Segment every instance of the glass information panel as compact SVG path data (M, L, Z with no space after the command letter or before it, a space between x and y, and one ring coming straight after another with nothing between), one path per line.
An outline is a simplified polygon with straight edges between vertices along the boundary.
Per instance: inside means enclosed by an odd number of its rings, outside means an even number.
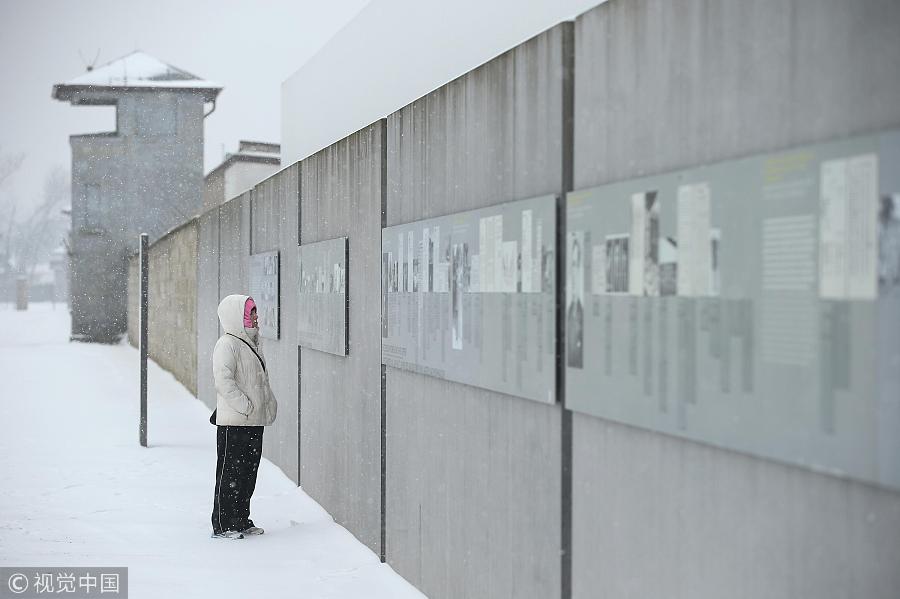
M279 322L280 306L279 251L251 254L249 262L250 283L249 288L257 307L258 324L260 336L272 339L278 339L280 335L280 326Z
M555 403L556 277L556 196L543 196L386 228L382 235L382 360L387 365L542 402Z
M298 331L298 342L301 347L305 347L342 356L348 355L348 297L347 292L348 238L343 237L299 246Z
M894 487L900 487L900 132L894 131L726 162L572 192L566 197L565 404L571 409L657 431Z

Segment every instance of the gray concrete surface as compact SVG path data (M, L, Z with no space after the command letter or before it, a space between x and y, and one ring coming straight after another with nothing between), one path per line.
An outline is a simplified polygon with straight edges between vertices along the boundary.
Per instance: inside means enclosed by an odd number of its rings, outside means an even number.
M577 18L575 30L575 189L689 166L897 126L900 122L900 37L896 36L900 4L887 0L850 2L810 0L746 2L613 0ZM575 413L573 438L573 597L848 597L891 598L900 596L900 494Z
M231 294L247 294L249 282L248 275L248 260L250 249L250 206L252 191L248 191L221 205L219 212L219 299Z
M250 254L280 250L280 339L261 338L261 346L266 362L271 385L279 406L276 422L264 432L264 455L283 470L295 483L299 483L298 432L298 382L297 373L298 351L295 326L297 306L296 290L298 285L297 246L299 187L299 165L295 164L284 169L258 184L253 190L250 205Z
M213 379L212 366L212 354L215 343L219 336L219 323L216 310L219 300L219 258L220 252L219 207L214 207L198 217L198 245L199 251L197 267L197 314L196 318L197 336L197 397L212 410L216 405L216 396Z
M150 287L148 311L149 357L169 372L191 392L197 395L197 331L196 322L198 239L197 219L191 219L154 242L150 247L148 259ZM128 278L128 340L136 348L139 342L140 287L140 263L139 254L129 257Z
M300 351L301 469L300 482L306 492L320 503L332 516L377 554L381 553L381 294L381 217L384 188L384 122L380 121L301 161L301 242L305 244L345 236L350 238L347 281L349 298L349 355L339 356L304 347Z
M128 258L127 265L127 339L130 345L134 347L139 347L140 323L140 263L139 254L134 254Z
M561 439L562 411L558 405L545 405L388 367L386 379L386 555L391 566L430 597L477 597L542 598L559 596L561 587ZM560 194L566 189L567 172L564 166L566 85L570 81L566 54L572 30L568 23L547 31L392 114L387 118L387 225L392 225L549 193Z

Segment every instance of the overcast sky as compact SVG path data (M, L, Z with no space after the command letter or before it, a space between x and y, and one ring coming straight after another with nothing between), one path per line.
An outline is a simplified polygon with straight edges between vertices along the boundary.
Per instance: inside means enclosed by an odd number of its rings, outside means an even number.
M179 68L224 85L215 112L205 122L205 173L219 163L224 151L235 151L239 139L280 142L280 83L312 56L328 39L367 4L369 0L341 0L337 2L297 0L0 0L0 153L23 152L27 155L22 168L1 193L12 193L23 204L32 202L41 192L45 175L55 164L70 169L69 135L115 129L113 113L110 107L78 107L51 99L51 87L80 75L99 52L98 66L139 49Z

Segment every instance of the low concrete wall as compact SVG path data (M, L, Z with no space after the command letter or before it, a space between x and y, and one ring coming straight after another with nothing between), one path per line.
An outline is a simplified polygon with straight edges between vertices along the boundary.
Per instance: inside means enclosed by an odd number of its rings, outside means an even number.
M197 394L197 334L196 317L198 245L198 222L195 218L171 231L150 246L148 261L150 282L148 311L149 357L162 367L170 372L193 394ZM128 341L137 348L139 341L140 289L139 253L129 257L128 272Z
M127 259L127 337L129 344L135 347L139 347L140 322L140 263L139 254L135 254Z

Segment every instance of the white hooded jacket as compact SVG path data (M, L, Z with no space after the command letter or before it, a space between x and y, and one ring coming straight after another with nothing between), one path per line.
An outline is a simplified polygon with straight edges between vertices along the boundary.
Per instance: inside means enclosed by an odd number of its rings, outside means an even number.
M224 333L216 343L213 353L213 374L217 394L216 425L260 426L273 424L277 413L277 402L271 390L261 351L253 339L246 332L243 325L244 306L249 295L229 295L221 300L217 312Z

